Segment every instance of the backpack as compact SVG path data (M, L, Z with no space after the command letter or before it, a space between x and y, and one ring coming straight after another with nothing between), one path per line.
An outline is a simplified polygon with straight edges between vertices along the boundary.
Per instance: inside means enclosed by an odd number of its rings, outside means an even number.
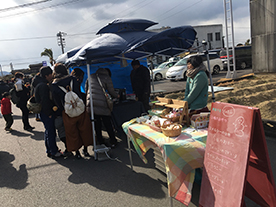
M16 104L15 105L19 103L20 99L21 98L17 96L17 93L15 87L11 88L13 89L9 89L11 90L9 91L11 95L11 101L14 103L12 104Z
M73 80L71 80L70 84L71 85L66 87L67 89L67 90L63 87L62 86L58 86L61 90L65 92L64 101L64 109L66 114L70 117L76 117L82 114L85 110L85 106L82 99L80 99L76 93L72 91L73 85Z

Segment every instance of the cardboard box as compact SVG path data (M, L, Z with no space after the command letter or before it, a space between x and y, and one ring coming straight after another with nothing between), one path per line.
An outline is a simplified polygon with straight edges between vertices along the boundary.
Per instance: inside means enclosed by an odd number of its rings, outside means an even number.
M202 113L198 114L192 115L191 120L191 125L195 128L197 129L202 128L208 127L209 121L209 119L210 113Z

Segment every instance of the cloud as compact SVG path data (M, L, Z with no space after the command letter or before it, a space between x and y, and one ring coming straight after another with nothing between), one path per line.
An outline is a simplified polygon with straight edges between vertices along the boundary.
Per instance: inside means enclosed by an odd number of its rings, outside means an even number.
M29 64L37 63L46 59L40 57L40 53L46 48L52 48L55 57L61 54L61 49L57 44L57 39L56 34L60 31L67 33L65 51L69 50L77 46L88 42L96 37L96 32L113 20L119 18L138 18L151 20L160 23L150 28L158 28L164 26L169 26L173 27L185 25L224 24L224 9L222 1L212 0L172 0L168 1L150 0L57 0L53 0L24 8L18 9L8 12L2 12L0 15L0 27L5 29L0 32L0 41L1 45L0 50L1 55L0 60L0 65L9 65L10 61L14 63L15 68L27 68ZM238 42L243 42L250 37L250 28L249 5L249 1L233 1L233 7L235 35ZM11 7L36 1L32 0L8 0L1 3L0 9ZM8 39L16 39L13 41L2 41ZM27 40L19 40L23 38L31 38ZM25 62L28 64L19 64ZM9 71L9 67L5 70ZM42 37L41 39L35 37Z

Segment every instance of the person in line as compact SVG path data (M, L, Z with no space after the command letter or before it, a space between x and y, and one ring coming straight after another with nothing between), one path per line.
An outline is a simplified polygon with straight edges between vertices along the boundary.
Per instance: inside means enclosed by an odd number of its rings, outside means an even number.
M187 61L187 78L184 101L188 102L189 113L191 117L192 114L197 114L201 112L209 112L209 110L207 106L208 96L208 75L207 77L208 72L200 56L191 56Z
M74 68L71 73L71 76L76 77L77 81L78 81L81 94L81 97L85 104L86 104L86 94L81 91L81 85L83 81L84 76L84 72L79 68Z
M23 79L24 75L24 74L20 72L16 72L15 75L16 81L14 85L16 90L16 95L20 98L18 104L15 105L22 111L22 118L23 126L24 130L31 130L35 128L36 127L32 127L29 123L29 111L26 105L27 105L27 102L30 96L29 91L24 85Z
M54 105L54 104L50 97L50 89L48 84L51 83L53 77L52 74L52 69L48 66L44 66L40 68L40 76L36 77L36 81L34 81L34 85L32 85L36 88L34 90L36 102L41 104L42 105L40 115L42 123L43 122L45 130L44 134L44 138L45 142L47 156L53 158L61 157L63 155L62 153L58 148L56 142L55 116L55 113L53 109Z
M114 98L119 98L119 96L114 89L110 70L107 68L99 68L95 73L90 75L93 106L95 123L95 127L97 140L98 144L105 144L109 147L114 148L117 144L117 139L116 139L113 127L111 120L111 111L108 107L106 98L102 88L97 78L99 78L105 90L107 90L110 95ZM91 115L90 100L90 89L88 85L88 79L86 85L87 103L86 101L87 110ZM102 134L102 121L109 135L110 141L105 143Z
M60 108L62 112L63 123L65 128L66 140L67 149L69 152L74 151L76 152L75 157L79 159L81 156L79 150L84 145L83 151L84 155L89 155L87 149L88 146L93 144L92 133L92 127L91 122L89 116L85 111L80 115L76 117L70 117L65 113L64 108L64 103L65 103L64 99L65 95L64 91L59 88L59 86L66 88L70 85L71 80L73 80L73 87L71 90L77 94L81 99L81 95L79 85L75 77L69 75L66 67L62 64L59 63L54 66L54 79L52 85L52 90L53 98L58 108Z
M39 81L40 77L40 73L39 72L32 78L31 82L30 89L31 96L34 96L34 87L35 89L34 85L37 85L36 81ZM36 113L35 115L36 121L41 121L39 113Z
M151 93L150 86L150 74L149 69L142 65L141 66L139 60L133 60L131 63L131 65L133 69L130 74L131 82L134 94L136 95L137 100L143 103L144 108L146 112L150 109L149 103L150 93Z
M11 125L12 126L14 119L13 121L11 106L11 100L10 102L11 96L9 92L4 92L3 95L3 97L1 101L1 112L6 122L5 129L7 131L12 131Z

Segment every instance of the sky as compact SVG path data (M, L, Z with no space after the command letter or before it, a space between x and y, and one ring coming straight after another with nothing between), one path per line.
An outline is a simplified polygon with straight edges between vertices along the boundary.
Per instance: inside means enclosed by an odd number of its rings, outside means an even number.
M43 61L47 61L49 66L49 58L41 55L45 48L51 48L55 59L63 53L57 41L57 33L61 31L65 33L65 52L80 45L87 43L97 37L96 32L115 19L132 19L134 18L150 20L159 23L148 29L156 29L165 26L174 27L188 25L195 26L213 24L223 24L223 35L225 36L224 0L116 0L7 0L1 1L0 10L0 63L3 71L11 71L10 63L12 63L14 69L26 69L31 64L41 63ZM250 12L248 0L232 0L234 33L235 45L239 43L244 43L251 37L250 30Z

